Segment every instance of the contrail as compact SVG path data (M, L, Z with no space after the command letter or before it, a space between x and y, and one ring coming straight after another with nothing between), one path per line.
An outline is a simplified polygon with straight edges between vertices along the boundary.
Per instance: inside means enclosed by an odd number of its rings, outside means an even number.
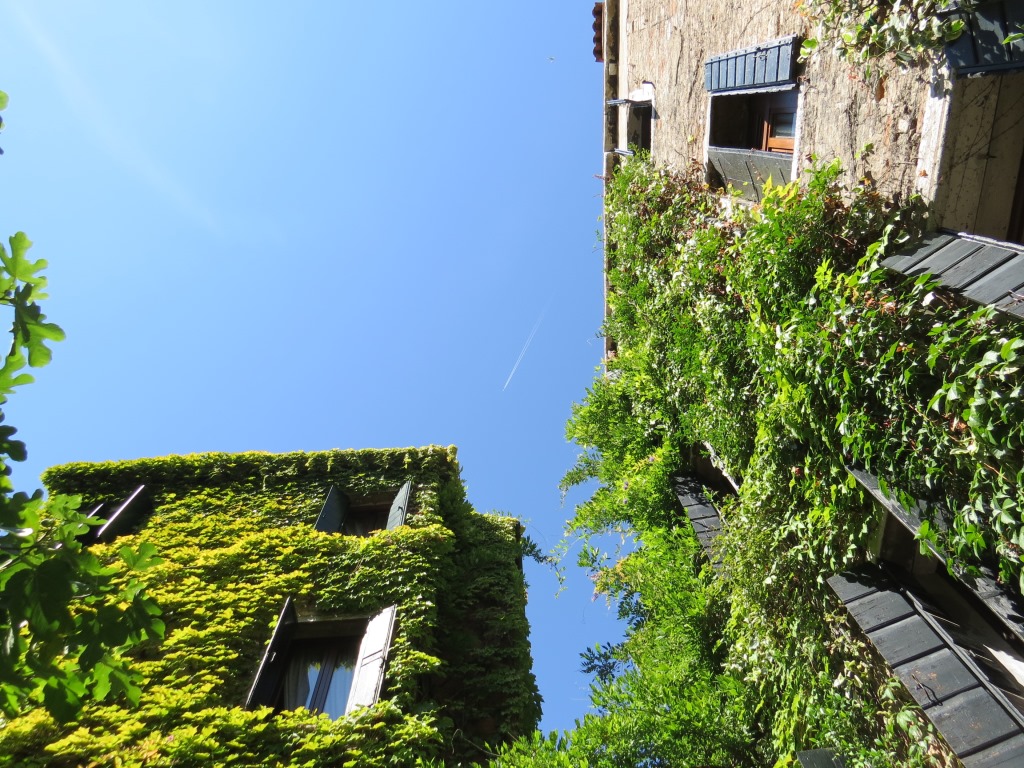
M513 367L501 391L505 391L517 370L537 332L543 320L547 307L545 307L540 314Z

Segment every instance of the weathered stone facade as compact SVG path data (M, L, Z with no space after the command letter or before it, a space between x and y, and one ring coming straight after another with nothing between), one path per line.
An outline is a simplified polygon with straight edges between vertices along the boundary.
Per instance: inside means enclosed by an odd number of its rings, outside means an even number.
M605 172L636 145L649 150L657 163L678 169L695 162L704 167L711 185L734 187L746 200L759 201L766 178L776 182L798 179L813 162L841 161L851 183L868 177L882 194L901 200L916 192L931 209L931 224L959 235L978 236L1012 244L1024 241L1024 40L1013 38L1020 25L1020 0L985 0L961 15L965 28L935 64L897 65L895 59L871 62L871 74L823 45L805 61L798 61L799 42L817 32L789 0L764 0L738 5L722 0L605 0L599 15L603 22L602 54L605 79Z
M678 168L692 161L707 163L708 127L710 95L705 88L704 63L713 56L793 34L802 39L810 33L808 20L793 10L792 3L772 0L747 5L739 16L734 3L717 0L612 0L606 3L606 23L617 24L611 52L606 45L605 68L614 72L605 97L625 99L653 86L652 156L661 163ZM799 106L794 154L796 175L809 164L811 155L825 161L838 158L854 177L869 175L886 194L908 194L914 190L929 74L924 68L891 69L882 76L865 80L862 70L827 50L798 65ZM606 137L606 151L625 146L625 118L617 119L618 135ZM869 143L875 151L862 154Z

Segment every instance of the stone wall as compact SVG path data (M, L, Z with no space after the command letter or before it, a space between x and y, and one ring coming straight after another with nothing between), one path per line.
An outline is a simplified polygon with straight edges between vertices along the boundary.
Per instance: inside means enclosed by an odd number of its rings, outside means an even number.
M742 14L737 13L736 4L725 0L620 0L627 66L620 73L618 88L622 97L648 80L656 91L652 153L659 162L679 168L694 159L704 163L709 98L704 86L704 62L711 56L793 34L808 35L808 20L796 13L788 0L764 0L746 5ZM796 151L802 168L812 153L824 161L839 158L852 175L870 175L885 193L907 193L914 188L928 72L919 70L899 71L891 67L884 77L866 81L859 69L823 50L801 68L802 108L799 117L799 137ZM865 160L856 157L868 142L876 149Z

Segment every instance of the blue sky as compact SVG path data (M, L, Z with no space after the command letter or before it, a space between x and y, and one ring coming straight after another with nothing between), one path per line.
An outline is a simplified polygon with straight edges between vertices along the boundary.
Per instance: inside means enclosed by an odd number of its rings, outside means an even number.
M600 360L601 258L598 242L601 158L601 70L592 57L591 2L505 4L292 2L83 3L0 0L0 88L11 96L0 144L0 196L3 236L23 229L35 243L31 256L49 260L50 298L44 311L69 334L35 383L12 397L6 415L29 446L29 460L14 473L19 488L34 485L40 471L51 464L219 450L283 450L457 444L471 500L481 510L503 510L522 518L541 547L554 546L575 499L563 506L556 485L576 454L563 435L571 403L582 397ZM578 672L580 650L620 634L612 614L575 568L561 597L553 575L531 565L528 570L535 667L545 701L544 729L567 728L587 710L588 680Z

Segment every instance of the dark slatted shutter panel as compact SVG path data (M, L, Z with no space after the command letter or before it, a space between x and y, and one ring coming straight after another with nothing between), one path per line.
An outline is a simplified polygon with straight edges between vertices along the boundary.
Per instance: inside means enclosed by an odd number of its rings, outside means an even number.
M969 14L958 10L950 16L964 22L964 29L960 36L946 45L947 58L951 68L959 75L990 72L1024 67L1024 39L1004 44L1005 39L1020 30L1024 22L1024 5L1017 0L1004 0L1000 2L982 3Z
M345 517L348 511L349 503L348 497L333 486L331 486L324 504L315 525L315 530L332 533L341 531Z
M831 750L821 749L816 749L797 753L797 757L798 763L801 768L844 768L844 763L842 759L836 755Z
M119 536L128 532L145 511L147 507L145 494L143 493L145 486L141 484L134 492L107 517L107 522L98 529L95 536L97 542L109 543Z
M386 528L390 530L404 524L410 498L412 485L410 480L402 486L391 505Z
M827 579L827 584L846 607L851 617L900 679L945 740L966 765L1016 765L1020 762L997 762L1004 757L1015 761L1024 740L1024 718L976 661L974 654L958 644L932 612L897 583L880 567L865 565L855 571L838 574ZM975 760L980 751L993 749L997 744L1003 747L990 753L993 759ZM957 625L951 622L947 625L955 629Z
M760 44L750 48L733 51L712 57L705 63L705 89L712 93L725 91L751 89L776 89L796 83L797 39L794 35Z
M295 629L297 621L292 599L289 597L285 602L247 698L245 708L250 710L262 706L273 706L275 696L288 663L288 652Z
M376 702L379 696L383 681L385 664L395 621L396 607L390 606L382 611L368 622L367 629L360 646L352 687L346 708L346 714L361 706L370 706Z

